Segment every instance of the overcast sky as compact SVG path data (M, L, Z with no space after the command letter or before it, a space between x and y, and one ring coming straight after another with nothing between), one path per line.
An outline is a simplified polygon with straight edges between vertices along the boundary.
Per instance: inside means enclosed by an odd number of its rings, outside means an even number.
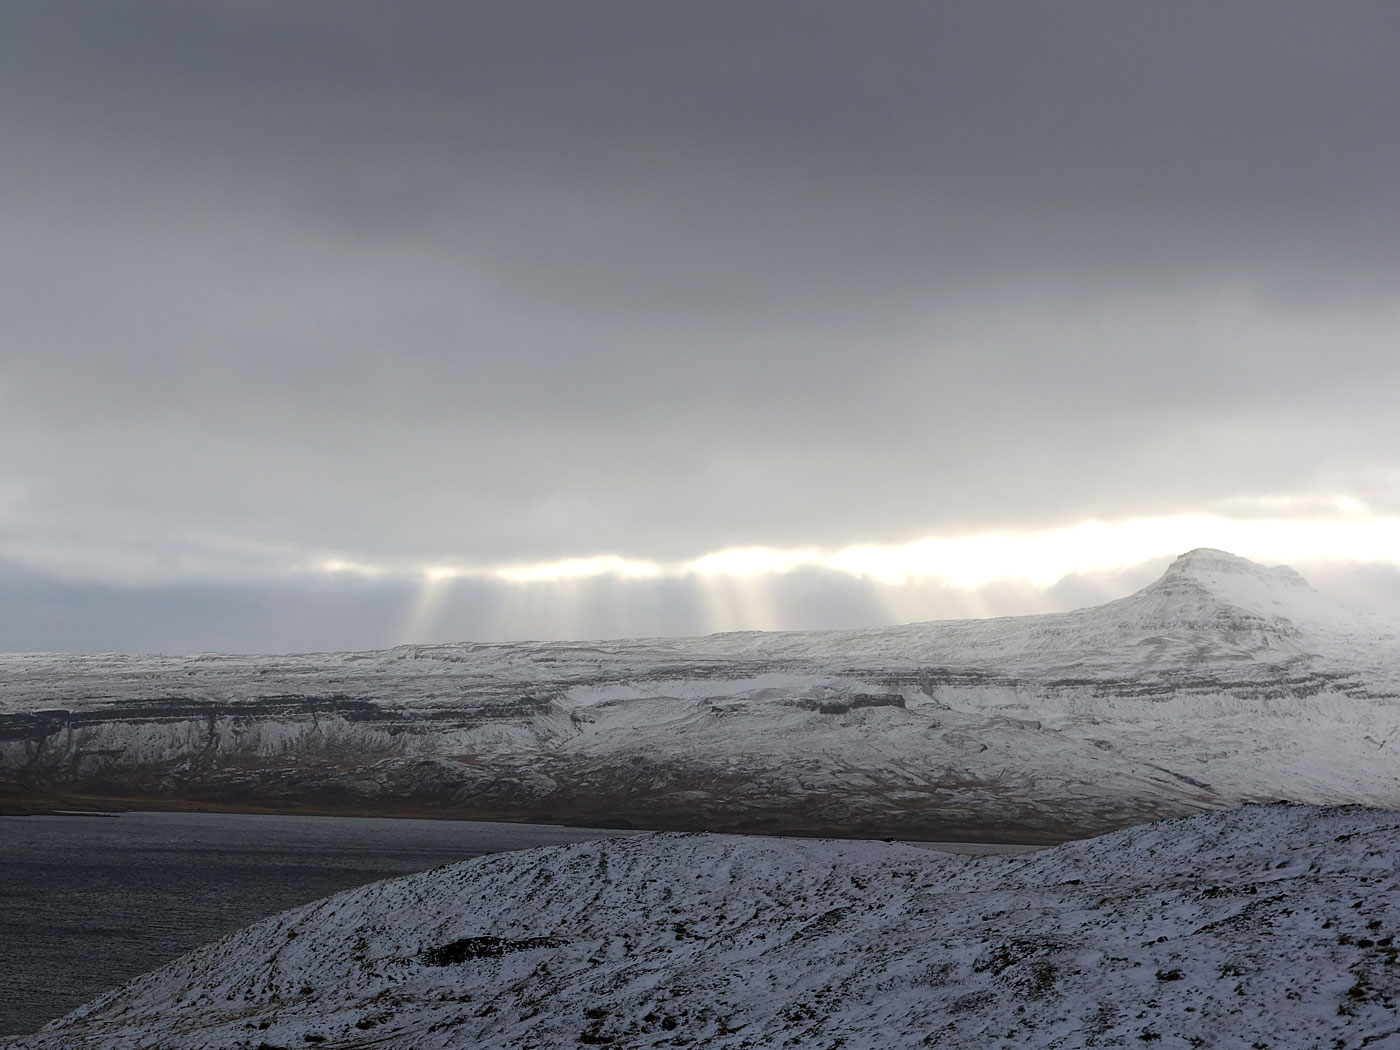
M672 633L743 627L838 627L926 616L1046 611L1125 594L1187 548L1212 545L1305 568L1339 598L1400 617L1400 5L1379 3L536 3L33 3L0 6L0 563L0 649L286 649L363 647L409 640ZM1077 546L1056 541L1088 521L1110 531ZM732 548L762 548L746 560L701 561Z

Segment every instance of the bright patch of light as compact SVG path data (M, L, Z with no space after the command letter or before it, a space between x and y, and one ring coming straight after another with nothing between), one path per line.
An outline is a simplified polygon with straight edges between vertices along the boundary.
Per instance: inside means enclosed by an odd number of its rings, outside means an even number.
M680 573L704 576L721 576L740 577L786 573L821 562L821 554L811 549L791 550L754 547L750 548L733 548L710 553L680 566Z
M1143 518L1112 522L1089 521L1056 530L929 538L898 545L860 544L826 552L819 549L733 548L668 563L606 555L489 567L419 566L411 572L427 584L467 578L522 584L578 582L602 578L625 579L691 578L702 581L755 580L805 569L835 572L893 587L933 580L945 586L974 590L995 581L1018 581L1043 589L1070 575L1121 569L1197 547L1217 547L1264 563L1310 562L1338 560L1400 564L1400 518L1364 515L1357 501L1338 498L1331 503L1336 516L1319 519L1243 518L1201 514ZM382 575L394 570L345 558L327 558L318 564L322 572Z
M1212 536L1222 520L1199 516L1131 520L1117 523L1086 522L1064 529L1027 534L998 534L922 540L899 546L851 546L823 560L827 568L893 585L920 579L936 579L954 586L972 589L998 579L1019 579L1038 587L1046 587L1067 575L1128 566L1162 554L1180 553L1184 537ZM1192 541L1189 546L1219 545Z
M492 570L489 575L508 582L523 583L581 579L608 576L627 578L651 578L665 574L665 567L653 562L633 560L611 555L600 555L591 557L567 559L544 563L504 566Z
M838 549L745 547L719 550L695 558L663 562L607 555L492 566L458 564L376 565L352 558L328 557L315 564L323 573L416 578L418 588L400 635L406 642L432 636L457 580L512 584L500 593L502 626L509 636L579 637L595 632L598 615L615 615L632 600L622 588L589 588L590 581L686 580L696 588L708 630L783 629L787 625L778 600L777 577L803 570L840 574L873 584L872 597L887 608L891 622L908 622L957 615L978 616L998 613L987 601L988 585L1012 584L1030 604L1066 577L1123 570L1199 547L1216 547L1266 564L1344 561L1400 565L1400 518L1375 516L1359 500L1331 498L1292 501L1281 497L1277 508L1310 508L1314 516L1264 515L1269 499L1240 505L1241 516L1202 514L1085 522L1054 530L926 538L905 544L855 544Z
M1020 535L990 535L924 540L901 546L852 546L824 559L823 566L890 585L932 579L970 590L1002 578L1020 580L1044 588L1069 575L1123 568L1154 558L1201 546L1216 547L1260 561L1329 560L1400 562L1400 520L1388 518L1349 518L1321 521L1275 520L1236 520L1206 515L1134 519L1115 523L1085 522L1063 529Z
M440 565L431 565L423 568L420 573L427 582L442 582L460 578L469 575L469 571L452 566Z
M320 560L315 567L317 571L328 574L335 575L379 576L385 574L385 569L381 566L374 565L363 562L340 558L333 557Z

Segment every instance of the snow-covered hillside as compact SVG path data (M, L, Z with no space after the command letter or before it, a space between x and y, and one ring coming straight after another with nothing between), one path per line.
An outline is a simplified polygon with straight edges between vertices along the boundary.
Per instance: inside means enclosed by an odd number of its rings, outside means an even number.
M925 1046L985 1050L996 1047L1382 1048L1399 1046L1400 819L1382 811L1273 805L1248 807L1145 826L1019 858L968 858L893 843L808 841L665 834L498 855L362 888L267 919L137 980L32 1036L0 1043L14 1050L105 1050L225 1048L513 1048L574 1046L751 1048L790 1046L879 1050Z
M1336 606L1287 567L1267 568L1217 550L1184 554L1150 587L1109 604L1057 615L932 623L833 633L737 633L690 639L401 647L381 652L274 657L0 656L0 789L29 796L60 793L358 809L401 807L466 816L599 822L657 828L819 832L939 838L1019 837L1047 841L1245 801L1276 799L1400 807L1400 632L1395 625Z

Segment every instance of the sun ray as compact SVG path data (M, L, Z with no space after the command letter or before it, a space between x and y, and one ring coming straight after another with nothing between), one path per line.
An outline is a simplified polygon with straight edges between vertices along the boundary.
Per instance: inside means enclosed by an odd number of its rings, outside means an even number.
M1344 561L1400 565L1400 518L1374 515L1354 499L1328 498L1336 513L1324 518L1230 517L1218 514L1190 514L1080 523L1054 530L929 537L902 544L854 544L836 549L751 547L726 548L686 560L665 562L610 554L490 566L438 562L410 569L417 591L399 637L419 641L438 631L445 603L457 581L472 580L499 595L500 627L507 637L572 638L606 629L605 624L633 623L640 583L672 580L695 589L708 631L786 628L775 584L784 575L806 571L839 573L865 582L894 622L988 615L1010 607L1020 611L1065 578L1120 571L1196 547L1217 547L1268 563ZM327 556L311 563L320 574L403 579L404 569L358 557Z
M746 630L782 630L785 625L779 612L773 590L771 577L759 574L732 575L714 573L695 577L706 611L707 628L711 632Z
M450 571L436 570L429 568L422 573L418 591L402 629L398 635L398 644L408 644L430 640L449 592L456 578L456 574Z

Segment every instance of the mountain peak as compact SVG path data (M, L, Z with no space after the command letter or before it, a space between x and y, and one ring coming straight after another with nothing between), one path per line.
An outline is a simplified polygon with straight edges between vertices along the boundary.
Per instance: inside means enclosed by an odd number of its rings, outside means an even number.
M1252 637L1248 647L1275 646L1281 638L1295 639L1300 628L1328 628L1353 618L1351 614L1317 593L1299 573L1286 566L1266 566L1221 550L1200 547L1178 557L1158 580L1131 597L1102 608L1134 608L1133 621L1193 626L1212 634L1223 633L1239 641Z
M1187 579L1207 586L1229 580L1251 580L1265 585L1312 589L1304 577L1288 566L1265 566L1240 556L1222 550L1210 548L1196 548L1181 555L1170 565L1159 582Z

